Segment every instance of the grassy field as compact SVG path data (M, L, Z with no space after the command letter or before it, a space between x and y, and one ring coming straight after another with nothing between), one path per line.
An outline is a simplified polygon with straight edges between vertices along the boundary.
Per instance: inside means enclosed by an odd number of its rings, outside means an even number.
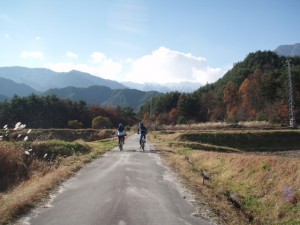
M219 223L227 224L300 224L300 131L290 130L224 129L218 126L218 129L177 129L152 132L150 136L161 152L165 163L169 166L181 177L183 182L194 191L197 202L202 205L208 205L220 219ZM13 220L33 207L47 196L56 187L87 163L116 146L116 140L112 139L114 132L107 130L99 132L92 130L50 130L34 130L30 133L28 141L17 141L19 134L12 135L9 140L0 140L0 224L5 224ZM26 134L26 130L21 130L23 138ZM201 215L205 217L213 215Z
M95 133L83 131L75 131L75 133L69 130L67 136L67 140L75 139L75 137L80 137L80 132L89 133L87 136L94 138L97 137L103 140L88 142L83 140L69 141L55 139L46 141L40 139L33 142L33 137L49 136L49 132L45 130L32 131L33 135L30 136L31 141L0 141L0 216L0 224L6 224L14 220L20 215L27 212L39 202L46 198L52 190L72 175L90 161L102 155L107 151L116 146L116 140L107 137L114 137L110 131ZM59 134L55 133L55 130L51 130L53 137L64 139L65 131L59 131Z
M157 149L161 150L165 163L172 168L182 179L185 184L193 190L200 205L203 200L209 203L210 207L222 218L224 224L300 224L300 132L292 130L279 131L249 130L227 130L183 131L157 131L152 133L151 138L157 145ZM299 157L289 157L291 151ZM277 153L282 153L281 156L276 156Z

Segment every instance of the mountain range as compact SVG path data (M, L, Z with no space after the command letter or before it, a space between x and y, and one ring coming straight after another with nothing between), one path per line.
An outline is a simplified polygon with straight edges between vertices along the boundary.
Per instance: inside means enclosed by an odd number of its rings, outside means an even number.
M142 91L135 89L130 89L124 85L112 80L108 80L78 71L71 71L67 73L57 73L48 69L38 68L34 69L21 67L2 67L0 70L0 101L9 100L15 95L23 97L31 94L44 95L56 95L62 98L79 101L84 101L88 104L97 104L109 106L129 106L136 110L146 101L150 100L154 96L161 93L154 91Z
M16 83L28 85L29 86L37 91L42 92L46 91L52 88L62 88L70 86L79 87L87 87L95 85L111 87L113 89L118 89L127 88L127 87L115 81L105 79L91 75L91 74L73 70L69 72L55 72L51 70L43 68L37 68L15 67L0 67L0 77L12 80Z
M278 55L283 56L300 56L300 43L295 43L297 44L289 45L281 45L276 48L275 51Z
M8 79L1 77L0 78L0 96L2 95L4 99L6 99L14 96L15 95L22 96L26 96L32 93L36 94L38 93L36 90L29 86L25 84L21 83L17 83L9 79ZM0 98L1 100L1 96Z
M194 83L190 82L172 83L167 83L163 85L162 84L154 83L145 83L141 84L132 82L123 82L124 85L130 88L136 89L144 91L156 91L164 93L175 91L190 93L198 89L202 86L201 83L193 82Z
M86 103L91 104L109 106L122 106L124 107L129 106L134 109L138 109L147 101L151 100L152 97L161 94L158 92L152 91L146 92L134 89L112 89L105 86L91 86L87 88L69 87L57 89L51 89L43 93L43 95L55 95L61 98L68 99L76 101L84 100Z

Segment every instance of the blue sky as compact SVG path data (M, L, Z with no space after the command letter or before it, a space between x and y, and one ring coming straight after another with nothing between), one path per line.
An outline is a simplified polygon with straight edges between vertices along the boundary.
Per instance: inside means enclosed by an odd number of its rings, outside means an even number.
M233 64L244 59L249 53L259 50L273 50L280 45L300 43L300 1L294 0L161 0L1 0L0 15L0 66L10 66L43 67L58 71L68 71L74 69L90 73L100 77L119 81L150 82L162 83L190 81L188 82L211 83L223 76L226 71L231 68Z

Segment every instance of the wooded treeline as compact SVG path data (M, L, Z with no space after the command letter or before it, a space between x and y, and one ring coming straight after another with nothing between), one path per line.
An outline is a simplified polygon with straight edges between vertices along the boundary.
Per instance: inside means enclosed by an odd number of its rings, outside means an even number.
M191 93L185 93L173 92L158 96L153 98L151 102L147 102L141 109L139 115L147 121L151 120L159 124L172 124L197 122L220 121L236 122L240 121L263 120L275 123L285 124L289 124L289 106L288 83L288 70L286 62L287 58L278 56L277 54L271 51L258 51L248 55L244 61L236 63L231 70L216 82L212 84L208 84ZM299 121L300 117L299 113L300 101L300 57L291 57L291 69L295 107L296 120Z
M26 125L31 128L102 128L100 127L111 128L117 127L120 122L130 126L136 123L135 114L132 108L128 107L105 107L97 105L92 105L88 106L84 101L74 101L62 99L54 95L44 96L38 96L33 94L26 97L13 96L15 97L11 100L0 103L0 124L3 128L4 124L12 128L18 121Z

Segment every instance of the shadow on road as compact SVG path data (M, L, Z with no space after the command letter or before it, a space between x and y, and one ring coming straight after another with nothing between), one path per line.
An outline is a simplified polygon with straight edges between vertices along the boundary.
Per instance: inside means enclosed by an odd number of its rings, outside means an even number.
M143 151L139 149L140 150L135 150L131 149L129 150L122 150L122 152L134 152L145 153L160 154L160 151L156 150L147 150Z
M146 151L141 151L141 153L151 153L160 154L160 151L156 150L144 150Z

